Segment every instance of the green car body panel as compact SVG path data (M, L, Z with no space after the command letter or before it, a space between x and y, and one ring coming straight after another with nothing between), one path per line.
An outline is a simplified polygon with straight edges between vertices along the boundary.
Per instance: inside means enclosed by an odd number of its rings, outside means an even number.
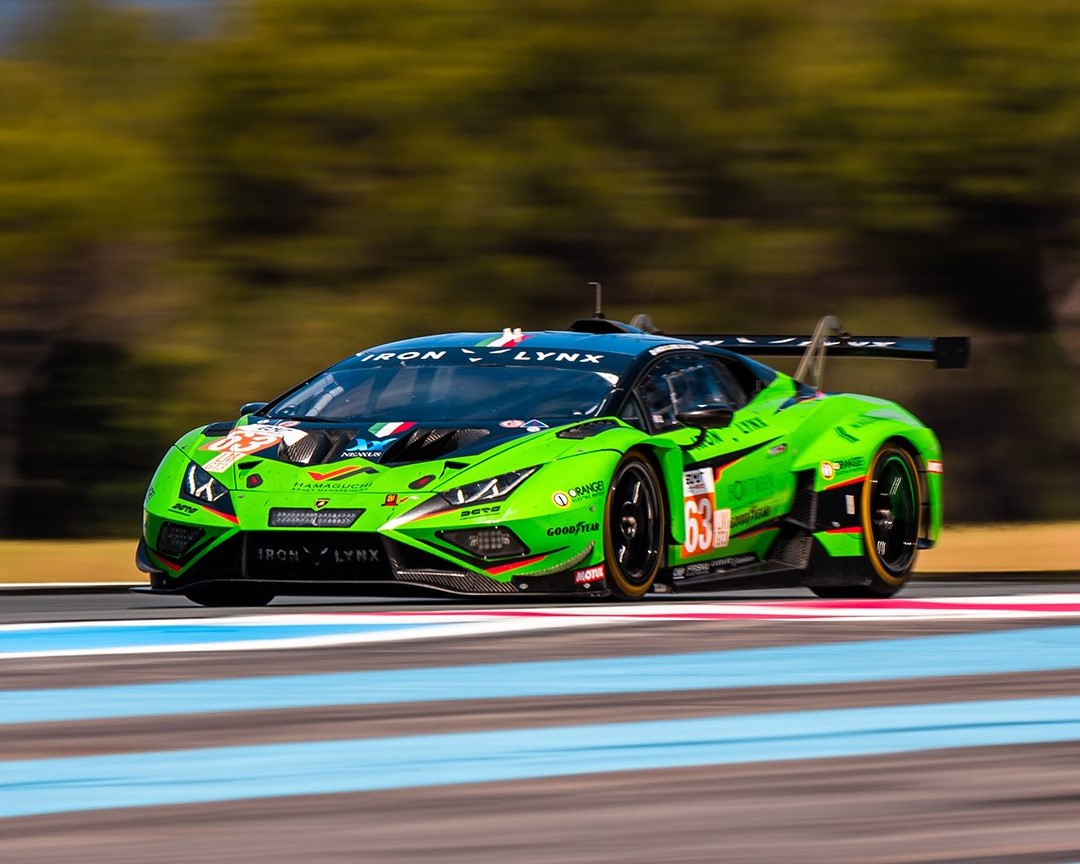
M295 440L333 434L311 420L287 422L259 413L189 431L168 450L148 486L138 564L151 574L151 591L184 593L205 603L207 588L233 586L219 596L232 602L262 602L279 593L379 593L391 587L475 595L637 596L638 582L612 579L619 530L632 542L643 529L631 498L611 503L613 474L628 461L648 464L657 478L663 533L658 567L640 577L648 590L686 590L778 582L863 589L877 577L839 566L867 558L867 527L881 504L870 499L872 463L902 493L896 511L916 509L918 547L927 548L939 538L942 522L942 453L934 433L901 406L869 396L822 393L759 364L761 385L720 422L657 428L628 410L555 422L502 421L528 424L483 449L384 463L373 453L307 461L280 457ZM691 366L707 354L677 340L627 331L594 337L604 350L624 338L627 373L616 377L611 405L631 405L637 376L648 376L661 351ZM907 576L890 572L884 543L881 593L891 593ZM566 332L567 346L592 345L586 334ZM356 421L380 434L393 423ZM465 334L478 343L499 334ZM716 362L741 362L715 351ZM432 345L443 345L448 337L427 337Z

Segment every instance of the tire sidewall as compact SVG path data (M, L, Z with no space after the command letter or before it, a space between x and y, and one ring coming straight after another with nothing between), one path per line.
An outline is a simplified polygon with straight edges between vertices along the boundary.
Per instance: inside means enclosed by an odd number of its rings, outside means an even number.
M897 457L903 461L909 473L913 492L913 504L916 523L916 543L920 533L921 523L922 505L918 466L908 450L896 444L887 444L878 450L873 459L867 474L861 498L861 515L866 559L872 571L872 578L878 580L894 592L906 583L914 567L918 551L914 551L905 569L901 571L894 570L886 564L877 551L873 529L873 517L872 502L876 475L881 465L890 458Z

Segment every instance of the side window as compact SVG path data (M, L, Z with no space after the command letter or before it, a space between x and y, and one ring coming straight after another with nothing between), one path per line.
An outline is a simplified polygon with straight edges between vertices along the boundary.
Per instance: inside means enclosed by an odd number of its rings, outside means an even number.
M631 396L619 413L619 418L629 425L644 431L648 432L648 425L642 412L638 400Z
M746 396L726 366L719 359L705 356L679 356L667 357L650 369L643 379L637 390L653 425L662 430L677 425L676 414L702 407L727 406L736 409L746 404Z
M648 415L648 420L656 429L664 429L675 425L675 407L674 400L668 380L669 375L677 371L678 367L670 358L655 365L646 375L637 388L637 394L641 400Z

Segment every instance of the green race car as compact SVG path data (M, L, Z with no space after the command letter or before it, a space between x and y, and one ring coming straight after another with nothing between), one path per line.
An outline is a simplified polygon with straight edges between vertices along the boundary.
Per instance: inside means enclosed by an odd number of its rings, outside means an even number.
M150 576L149 593L181 594L204 605L263 605L279 594L381 594L422 591L467 595L639 598L651 592L801 584L825 597L893 595L910 576L918 550L936 542L942 522L942 456L934 433L895 403L868 396L824 393L819 387L825 353L930 359L947 368L966 365L967 339L850 338L833 318L824 318L813 336L666 336L599 317L578 320L566 331L443 334L396 342L365 350L319 373L271 402L247 404L237 420L201 426L180 438L161 461L146 495L137 565ZM747 356L804 355L792 378Z

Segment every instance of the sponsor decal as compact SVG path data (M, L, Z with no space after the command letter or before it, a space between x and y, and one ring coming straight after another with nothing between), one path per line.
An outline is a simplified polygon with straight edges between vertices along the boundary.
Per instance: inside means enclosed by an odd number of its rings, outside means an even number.
M649 350L650 355L655 356L670 351L683 349L696 350L700 350L698 345L694 344L683 344L671 343L673 344L668 344L657 346Z
M360 362L380 362L392 360L404 361L417 359L422 360L439 360L446 356L447 350L413 351L389 352L381 352L377 354L365 352L360 352L356 356L360 357Z
M529 362L533 361L542 362L594 364L600 364L604 354L591 354L582 352L530 351L519 351L507 358L515 362ZM499 351L490 353L503 353Z
M416 425L414 422L388 422L374 425L368 429L376 438L383 439L393 435L398 435L412 428Z
M764 474L749 478L737 480L727 485L726 489L727 497L736 501L742 501L745 497L772 492L774 488L774 479L772 474Z
M787 448L786 442L776 445L768 450L767 453L770 457L779 455L785 452Z
M768 428L768 424L759 418L755 417L750 417L739 421L734 424L736 429L741 432L747 433L753 431L762 430Z
M181 502L176 502L170 508L170 510L184 515L193 515L198 513L198 508Z
M493 505L484 505L461 510L459 518L471 518L488 516L492 516L501 512L502 504L495 504Z
M387 507L393 507L398 505L399 501L399 496L396 494L386 494L382 506Z
M242 454L250 454L276 446L283 440L290 446L305 437L307 433L296 428L259 424L253 424L233 428L227 435L203 445L201 449L217 452L226 452Z
M600 582L604 580L605 576L604 566L601 564L574 572L574 583L577 585L589 585L594 582Z
M731 508L717 509L716 505L714 477L711 469L703 468L683 472L685 541L682 548L682 557L688 557L701 554L714 549L727 547L730 539L731 521Z
M227 470L233 466L238 461L243 458L244 454L240 452L223 452L216 456L205 464L203 468L208 471L214 473L219 473Z
M294 482L291 491L296 492L316 494L322 492L345 493L356 493L368 490L372 484L371 480L349 483L311 483L299 481Z
M552 500L555 505L561 508L569 507L570 499L565 492L558 491L552 494Z
M310 549L306 547L281 548L277 547L259 547L255 550L257 560L261 562L288 563L298 564L307 563L317 566L324 564L367 563L376 563L380 561L378 549L371 548L365 549Z
M594 522L580 521L574 524L552 527L547 529L547 536L551 537L562 536L575 536L575 535L598 531L600 527L598 522Z
M537 419L531 419L525 423L524 427L526 431L532 433L541 431L543 429L549 428L547 424Z
M399 440L398 436L381 439L368 440L361 438L355 439L345 451L343 451L340 458L362 458L376 460L380 459L385 451L394 443ZM374 470L372 469L359 469L363 470Z
M310 470L306 472L315 482L324 482L334 480L341 480L359 473L374 473L374 469L367 467L356 467L350 466L333 470L325 473L317 471Z
M837 436L850 443L856 443L859 439L849 433L841 426L835 426L834 430Z
M827 480L842 473L846 473L865 469L866 465L865 457L861 456L854 456L845 458L840 460L828 461L821 463L820 469L822 477Z
M499 356L504 360L515 362L539 362L601 365L605 355L576 351L538 351L515 350L515 344L504 347L480 346L476 349L456 349L471 363L481 362L485 357ZM442 360L448 352L445 350L411 351L362 352L356 355L361 363L397 362L411 360Z
M510 419L499 422L501 427L511 429L525 427L525 421L514 419Z
M604 481L597 480L568 490L569 497L574 499L595 497L602 494L607 490Z
M866 466L866 459L862 456L853 456L834 462L834 466L839 474L857 470L863 470Z
M151 485L148 489L144 499L145 502L149 502L154 498L155 494L155 489Z
M731 525L732 530L744 527L752 523L768 518L772 512L771 508L767 506L755 506L750 509L741 513L732 520Z
M927 461L927 472L934 474L943 474L943 465L942 461L932 460Z
M314 505L314 509L319 510L327 506L330 502L330 498L320 498L315 501Z

